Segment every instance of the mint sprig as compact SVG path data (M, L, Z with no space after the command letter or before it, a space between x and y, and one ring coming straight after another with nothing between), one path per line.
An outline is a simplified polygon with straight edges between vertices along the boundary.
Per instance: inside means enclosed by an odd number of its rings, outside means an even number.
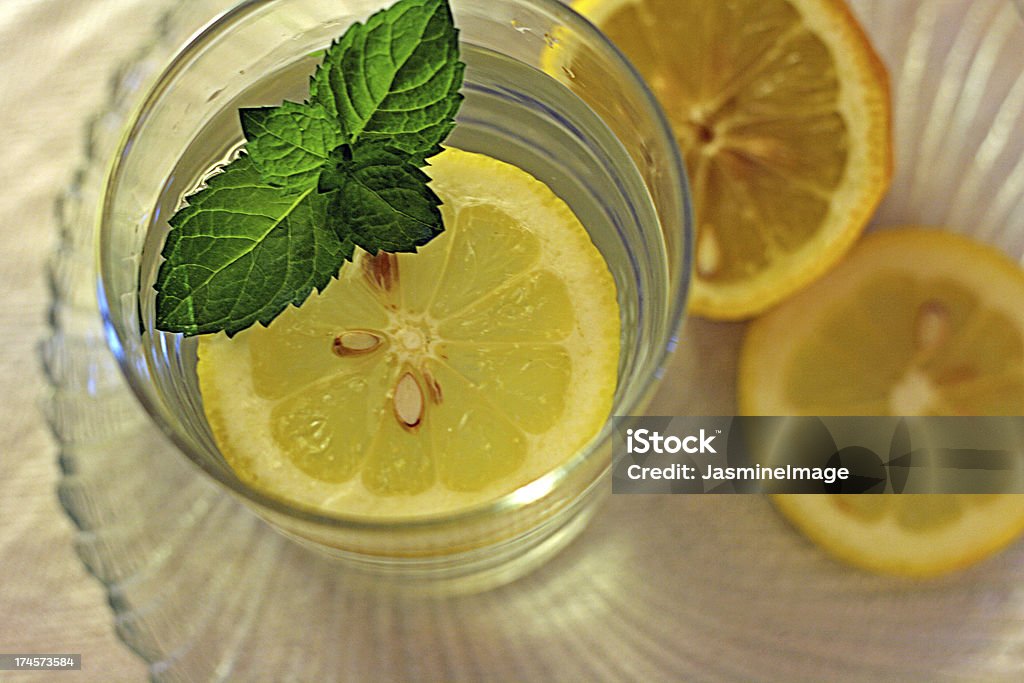
M329 215L329 223L341 239L347 238L360 247L372 253L382 250L390 252L407 251L406 244L423 245L442 231L438 208L440 201L427 185L429 178L407 154L390 147L381 148L378 144L361 142L352 147L344 144L331 153L333 164L319 176L318 191L331 194L332 200Z
M311 81L310 100L320 104L341 123L343 132L352 140L383 143L414 156L428 157L440 151L439 143L451 132L461 100L457 93L462 82L464 66L459 60L457 36L446 1L408 3L403 1L369 19L365 25L352 27L332 48Z
M443 231L439 199L428 186L428 176L421 170L454 126L454 117L460 105L464 66L459 60L457 34L447 0L402 0L351 28L329 48L311 80L309 100L299 103L284 101L280 106L244 109L239 112L247 149L217 174L172 217L156 284L156 328L191 335L224 331L230 336L256 323L267 325L289 305L301 305L314 289L322 291L359 246L369 252L412 252Z
M310 188L329 159L331 151L347 139L341 133L338 125L321 106L314 104L302 104L286 101L279 106L243 109L239 111L243 133L247 141L246 150L261 176L268 184L288 188Z

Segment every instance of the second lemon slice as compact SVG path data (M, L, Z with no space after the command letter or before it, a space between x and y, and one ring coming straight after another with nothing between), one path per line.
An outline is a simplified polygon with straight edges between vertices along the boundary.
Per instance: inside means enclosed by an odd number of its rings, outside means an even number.
M740 411L753 415L1024 415L1024 270L994 248L945 231L919 228L898 228L867 235L833 271L750 326L741 353L738 386ZM839 558L874 571L921 577L945 573L981 559L1007 545L1024 530L1024 495L915 495L775 495L775 503L793 524Z
M446 231L416 254L358 256L325 291L281 315L267 328L252 328L230 339L221 335L200 341L198 371L206 414L222 453L243 480L270 494L307 507L348 515L411 517L441 513L485 502L529 482L570 458L600 431L611 409L618 367L619 321L615 284L604 260L571 210L545 186L518 168L481 155L450 149L433 158L426 169L441 200Z
M746 318L765 311L828 270L856 240L886 189L891 175L891 117L886 70L843 0L578 0L572 6L599 26L622 49L651 86L675 130L690 178L697 223L696 274L690 308L697 314L724 319ZM585 70L564 53L567 73ZM554 63L559 55L557 45L548 61Z

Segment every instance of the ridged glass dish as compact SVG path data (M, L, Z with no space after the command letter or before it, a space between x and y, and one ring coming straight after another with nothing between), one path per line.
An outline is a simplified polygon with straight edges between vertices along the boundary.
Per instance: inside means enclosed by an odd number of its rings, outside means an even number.
M86 566L107 588L117 634L150 665L151 678L158 681L499 680L859 680L1020 680L1024 674L1024 542L965 572L925 583L878 577L837 565L788 527L761 497L614 496L579 540L538 572L492 592L445 599L415 599L383 595L352 581L331 562L286 540L209 482L152 425L127 388L102 333L94 293L93 222L103 175L125 119L173 49L228 1L185 0L162 22L148 51L116 75L108 107L89 128L88 161L60 202L60 242L50 265L53 330L41 353L52 384L47 414L60 443L60 501L79 528L75 547ZM891 72L895 110L896 178L876 222L945 224L995 243L1019 259L1024 253L1024 9L1012 0L854 0L852 4ZM652 413L729 414L732 410L733 354L742 326L697 324L689 328Z

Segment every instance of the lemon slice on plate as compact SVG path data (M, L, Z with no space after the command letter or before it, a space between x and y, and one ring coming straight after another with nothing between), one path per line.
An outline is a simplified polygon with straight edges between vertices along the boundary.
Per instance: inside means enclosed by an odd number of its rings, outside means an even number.
M229 339L223 334L200 339L198 372L205 411L221 452L242 480L265 492L308 507L347 515L413 517L452 511L489 501L541 476L574 455L600 431L609 414L616 385L620 327L615 285L605 261L572 211L544 185L517 167L480 155L449 148L429 161L433 188L441 198L445 231L416 254L359 254L322 293L283 313L267 328L253 327Z
M1016 495L969 495L949 494L815 495L789 494L773 496L776 506L793 525L834 556L850 564L875 572L921 578L941 575L966 567L990 556L1018 538L1024 527L1024 498Z
M764 311L829 270L858 237L887 188L891 175L891 116L887 73L854 17L840 0L749 0L714 2L707 0L577 0L571 6L592 21L619 46L651 86L673 125L689 173L697 223L696 276L690 305L693 313L719 319L742 319ZM557 48L547 61L564 60L566 72L572 73L572 55L557 55Z
M955 234L934 229L898 228L867 235L832 272L749 326L741 351L738 389L740 413L753 415L1024 415L1024 270L996 249ZM1008 544L1024 530L1024 495L784 495L774 497L777 506L794 525L839 558L874 571L916 576L937 575L980 560Z

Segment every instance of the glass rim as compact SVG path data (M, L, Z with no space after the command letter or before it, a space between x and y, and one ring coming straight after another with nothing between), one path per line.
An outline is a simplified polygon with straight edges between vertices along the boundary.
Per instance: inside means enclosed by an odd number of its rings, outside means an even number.
M570 27L578 29L590 45L600 45L633 84L643 100L640 104L651 116L668 158L673 204L681 208L682 231L673 250L671 240L664 240L669 271L668 306L659 321L667 331L643 374L633 382L640 390L627 390L617 411L611 414L598 434L560 465L536 479L490 501L456 511L418 517L387 518L329 513L265 493L207 464L192 454L193 448L164 419L124 355L125 338L110 312L116 308L103 283L108 280L100 246L109 229L111 200L120 179L123 160L148 115L178 73L211 40L258 9L283 0L244 0L215 16L174 51L171 61L163 68L132 111L103 181L96 246L98 266L97 297L107 344L115 356L127 384L153 422L190 462L232 493L254 504L259 510L313 524L356 531L423 531L490 517L505 511L537 503L556 490L561 482L595 456L602 444L610 438L612 418L618 414L629 414L640 405L658 379L677 342L685 316L693 254L693 214L686 169L669 120L644 79L621 51L590 21L559 0L506 0L502 1L536 7ZM595 479L596 483L607 470L610 464Z

